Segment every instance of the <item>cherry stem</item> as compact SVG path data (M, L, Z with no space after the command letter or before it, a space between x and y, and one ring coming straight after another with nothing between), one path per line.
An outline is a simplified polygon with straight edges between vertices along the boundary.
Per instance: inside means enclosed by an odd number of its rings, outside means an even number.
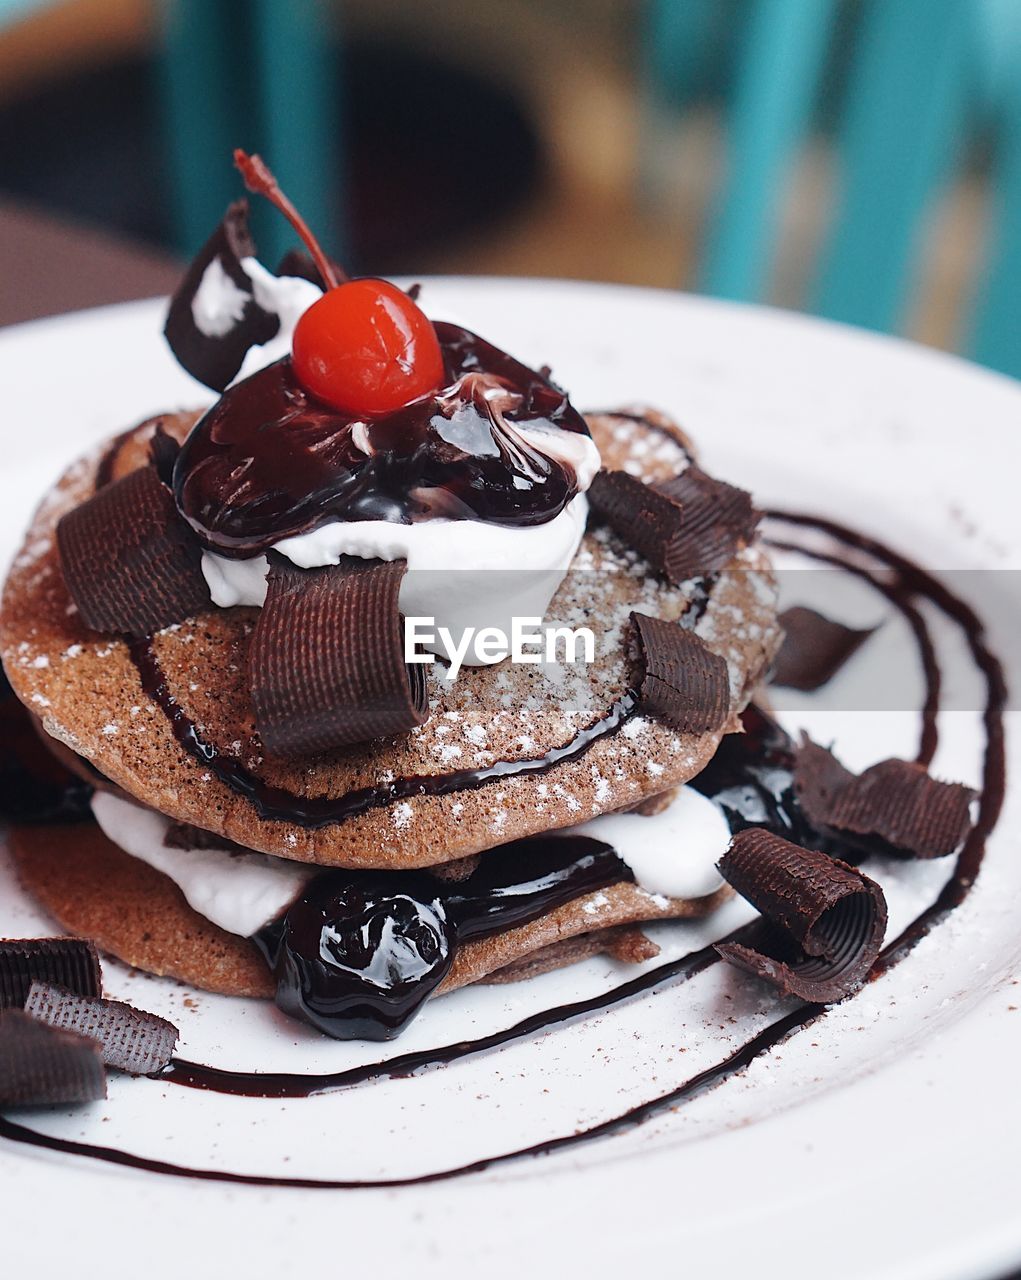
M250 192L264 196L286 217L307 248L327 288L332 289L350 278L343 269L331 262L324 252L305 221L280 187L274 175L259 155L250 155L240 148L234 150L234 162Z

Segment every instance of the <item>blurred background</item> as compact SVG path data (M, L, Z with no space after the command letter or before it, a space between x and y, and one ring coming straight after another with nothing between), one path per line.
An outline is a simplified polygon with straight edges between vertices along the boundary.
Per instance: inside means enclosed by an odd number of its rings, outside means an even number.
M995 368L1021 375L1021 0L0 0L0 321L168 289L182 260L199 246L241 187L228 158L234 144L263 153L296 203L352 272L479 273L575 277L687 289L802 309L970 354ZM267 262L291 244L282 220L258 212L255 231Z

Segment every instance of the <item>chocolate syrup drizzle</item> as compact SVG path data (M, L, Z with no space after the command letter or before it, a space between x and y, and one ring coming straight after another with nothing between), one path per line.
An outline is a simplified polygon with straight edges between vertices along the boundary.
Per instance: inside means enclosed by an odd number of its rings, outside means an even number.
M452 969L459 945L517 927L591 892L635 877L612 847L592 837L564 835L517 840L488 853L467 877L459 881L444 880L427 871L389 872L326 871L313 879L286 912L259 931L253 938L277 980L276 1004L285 1012L336 1038L386 1040L400 1034Z
M405 524L434 518L481 520L491 524L518 526L540 525L556 517L579 491L575 469L559 457L555 437L588 436L587 424L563 392L546 378L466 329L440 321L434 325L444 358L446 389L381 416L366 418L341 412L316 399L300 385L287 356L229 388L189 434L173 471L177 506L205 546L224 556L247 558L261 553L282 539L308 532L327 522L379 520Z
M128 640L130 655L138 671L144 692L162 708L180 745L227 786L250 801L260 818L288 822L313 830L351 818L402 799L420 796L442 796L522 774L543 774L559 764L582 756L600 739L617 731L637 707L637 695L630 689L615 701L607 713L564 744L539 757L497 761L492 766L435 774L405 776L386 783L356 789L337 797L306 797L265 783L236 759L219 752L215 745L207 741L172 693L150 637Z
M867 555L894 574L896 593L888 596L901 609L910 594L924 597L960 627L987 688L983 720L986 736L977 820L956 860L952 874L934 902L884 948L870 976L871 981L890 970L967 897L979 871L987 842L1002 809L1006 774L1003 714L1007 694L1002 667L986 643L983 625L972 609L924 570L872 538L831 521L797 513L770 512L771 519L827 535L851 551ZM42 1134L0 1116L0 1136L21 1143L161 1174L224 1182L315 1189L355 1189L420 1185L478 1172L527 1156L548 1154L631 1129L663 1111L686 1103L747 1068L755 1060L825 1014L825 1006L805 1004L779 1019L718 1063L669 1091L591 1127L514 1150L435 1172L385 1180L320 1180L191 1169L129 1153ZM302 1077L230 1072L188 1063L174 1063L163 1079L184 1085L247 1094L293 1097L435 1066L491 1049L549 1026L610 1007L668 980L683 981L715 963L715 952L707 948L655 969L601 996L552 1009L482 1039L404 1055L335 1075L305 1077L306 1089L299 1088ZM929 759L935 746L936 668L924 626L913 626L929 685L918 758ZM839 557L799 548L876 581L877 575Z

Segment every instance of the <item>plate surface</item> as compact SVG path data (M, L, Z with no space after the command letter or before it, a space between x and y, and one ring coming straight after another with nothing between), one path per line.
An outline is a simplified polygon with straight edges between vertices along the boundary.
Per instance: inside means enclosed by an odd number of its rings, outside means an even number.
M409 1269L418 1277L485 1267L487 1274L608 1274L659 1262L697 1275L991 1277L1020 1261L1017 1062L1021 1059L1021 792L1014 786L974 894L896 969L735 1079L628 1135L440 1185L368 1193L270 1190L160 1178L0 1144L5 1222L4 1256L44 1277L102 1254L107 1275L299 1275L319 1256L348 1271ZM790 314L642 290L551 281L427 280L422 304L464 321L533 364L550 363L581 409L644 402L667 408L690 429L711 472L752 489L762 504L827 514L878 536L981 600L1001 656L1016 646L1021 387L949 356ZM150 1081L112 1080L109 1101L84 1111L27 1116L36 1128L189 1165L301 1176L373 1178L437 1169L592 1124L667 1090L730 1052L784 1010L767 990L719 966L691 983L620 1006L598 1017L445 1069L312 1100L230 1099ZM102 437L153 413L210 399L174 363L159 337L162 304L148 301L39 322L0 333L5 419L0 494L0 560L6 563L38 498L67 461ZM210 997L106 963L108 989L179 1022L182 1057L249 1069L326 1070L379 1056L370 1048L324 1042L257 1003ZM852 662L825 699L784 698L784 723L809 728L854 767L914 749L918 679L894 620L870 643L883 694L860 693L867 669ZM398 1045L401 1051L477 1035L632 976L605 958L516 986L458 993L429 1007ZM950 665L936 774L977 782L980 747L977 694L949 627L936 638ZM946 863L871 867L891 898L891 935L936 895L949 870ZM20 892L0 850L0 936L45 933L52 927ZM727 931L745 911L736 903L711 922L656 931L666 955L681 954ZM825 574L798 574L795 560L783 581L786 603L809 601ZM847 604L875 623L890 613L874 596ZM118 1223L102 1245L97 1222Z

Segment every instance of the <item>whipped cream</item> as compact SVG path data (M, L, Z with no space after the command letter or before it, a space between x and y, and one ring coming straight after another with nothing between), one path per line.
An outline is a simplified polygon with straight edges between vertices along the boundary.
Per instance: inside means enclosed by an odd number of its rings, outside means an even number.
M648 816L637 813L610 813L555 834L591 836L610 844L633 871L638 886L653 894L674 898L696 898L710 895L724 883L716 867L732 840L729 825L717 805L690 786L682 786L669 806L658 814Z
M545 455L573 468L580 492L556 518L541 525L512 528L481 521L431 520L405 525L384 521L330 522L310 532L281 540L273 548L300 568L310 569L338 563L341 556L408 561L408 571L400 587L399 608L406 617L432 618L436 640L425 647L446 660L455 658L441 633L456 637L491 627L510 637L514 618L543 618L575 555L585 529L588 507L584 494L600 467L599 451L592 439L579 433L514 423L512 430ZM280 332L270 342L250 349L237 377L241 380L290 352L294 328L302 313L323 294L319 286L299 277L276 277L252 256L240 260L257 304L280 318ZM238 561L205 551L201 565L214 603L223 609L238 605L261 607L265 602L268 565L265 555ZM241 318L247 298L215 257L206 269L192 303L193 318L201 332L221 337ZM482 660L471 651L463 660L469 665L482 665ZM500 662L508 653L493 650L489 662ZM352 433L357 444L359 423Z
M171 878L194 910L227 932L249 937L291 905L319 869L261 853L239 853L214 849L176 849L163 844L171 821L159 813L112 794L98 791L91 800L92 813L105 835L121 849Z
M400 586L399 607L404 616L434 618L438 638L430 650L449 660L452 656L439 634L441 627L456 638L472 628L494 627L511 636L514 617L544 617L551 601L575 555L586 527L588 500L579 493L555 519L541 525L512 528L479 521L430 520L406 525L383 521L331 522L303 535L281 540L274 548L301 569L337 564L343 555L386 560L407 559L409 569ZM260 607L265 603L268 563L265 556L236 561L205 551L201 565L214 603L221 607L244 605ZM471 653L464 661L478 666L481 661Z
M104 834L118 847L174 880L194 910L228 932L249 937L287 909L321 868L255 852L238 853L214 849L182 849L167 847L164 842L171 821L159 813L112 794L97 791L91 802L93 814ZM727 822L715 805L690 787L683 787L669 808L657 815L609 814L553 835L589 835L612 845L634 873L638 886L653 895L692 899L710 894L723 883L715 865L731 841Z
M242 320L249 298L248 293L237 285L227 273L218 255L207 264L191 303L192 318L197 329L206 337L221 338Z

